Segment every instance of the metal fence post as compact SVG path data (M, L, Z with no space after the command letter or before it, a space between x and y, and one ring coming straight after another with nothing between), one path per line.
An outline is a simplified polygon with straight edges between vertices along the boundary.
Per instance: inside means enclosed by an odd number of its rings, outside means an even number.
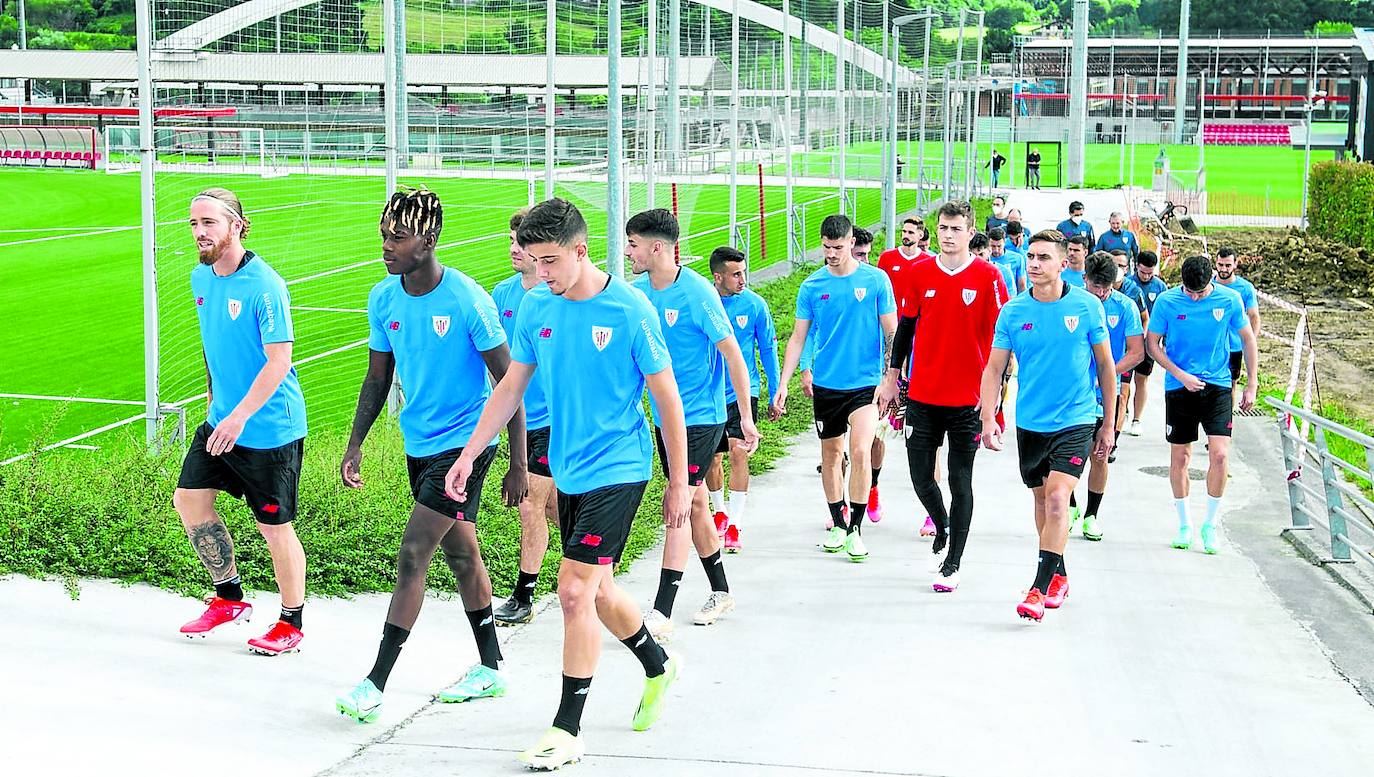
M1298 481L1301 476L1300 449L1295 441L1289 428L1289 417L1285 414L1279 414L1278 420L1290 507L1292 529L1311 529L1310 521L1302 508L1304 495Z
M1351 561L1350 547L1340 536L1348 536L1345 519L1342 511L1343 503L1342 494L1336 483L1337 474L1325 438L1325 431L1321 425L1315 425L1314 430L1316 443L1321 459L1321 466L1332 552L1332 558L1336 561Z

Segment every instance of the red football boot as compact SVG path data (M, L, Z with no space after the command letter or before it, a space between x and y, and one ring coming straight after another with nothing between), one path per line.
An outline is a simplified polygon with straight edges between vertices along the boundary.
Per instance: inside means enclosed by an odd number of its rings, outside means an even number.
M1020 617L1038 622L1043 618L1045 607L1045 598L1039 589L1032 588L1027 594L1025 600L1017 606L1017 613Z
M739 537L739 531L738 527L732 524L727 529L724 536L724 549L726 553L731 554L739 553L742 547Z
M713 519L718 538L723 539L729 524L729 519L726 513L717 511L714 515Z
M867 515L870 521L874 523L880 522L883 516L881 504L879 498L878 488L875 486L871 488L867 508Z
M263 655L274 656L299 651L298 645L303 638L303 633L298 629L284 621L278 620L267 633L260 637L249 640L248 644L250 651Z
M1046 609L1056 609L1062 606L1069 590L1069 582L1067 577L1055 574L1052 578L1045 595L1044 605Z
M200 617L181 626L180 632L189 638L203 637L217 627L229 623L245 623L250 620L253 606L243 601L232 601L213 596L206 599L207 609Z

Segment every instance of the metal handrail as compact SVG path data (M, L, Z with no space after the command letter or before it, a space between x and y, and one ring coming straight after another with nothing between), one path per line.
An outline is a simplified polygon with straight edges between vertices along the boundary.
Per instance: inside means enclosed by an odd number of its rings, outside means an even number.
M1374 540L1374 528L1360 511L1374 507L1374 503L1355 485L1346 480L1347 475L1374 483L1374 438L1302 408L1272 397L1265 401L1279 411L1278 422L1290 507L1291 530L1309 530L1314 527L1325 530L1330 539L1331 557L1326 562L1352 562L1357 559L1374 565L1374 547L1362 548L1351 537L1358 528L1360 536ZM1331 452L1326 439L1330 433L1364 448L1366 459L1364 466L1347 461ZM1305 472L1320 472L1321 487L1307 485L1302 478ZM1299 432L1295 420L1311 430L1312 440L1306 439L1307 431ZM1359 551L1352 554L1352 545ZM1308 504L1309 499L1317 504Z

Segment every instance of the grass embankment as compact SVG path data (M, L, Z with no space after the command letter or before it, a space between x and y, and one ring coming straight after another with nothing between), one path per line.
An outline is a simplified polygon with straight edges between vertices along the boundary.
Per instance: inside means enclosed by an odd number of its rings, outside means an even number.
M140 441L131 436L109 440L97 451L58 450L0 469L0 573L63 578L75 597L82 576L146 583L193 596L208 591L208 581L186 538L171 504L182 455L181 447L159 456L146 456ZM400 432L393 418L381 420L366 443L363 466L364 490L352 491L341 486L337 469L348 435L343 429L312 433L307 440L296 526L309 557L307 587L312 596L391 591L395 581L395 559L411 504ZM498 488L508 462L504 445L487 479L478 526L481 548L496 590L503 595L514 585L519 551L518 513L501 505ZM235 539L239 570L248 588L275 590L269 554L244 505L224 497L219 506ZM810 404L794 402L790 414L777 422L759 421L764 438L750 465L754 473L764 472L785 454L787 440L812 425ZM622 562L622 568L651 548L661 534L662 477L656 474L645 495ZM812 268L803 269L755 288L771 305L783 343L791 333L797 288ZM438 558L430 569L428 585L436 590L453 591L452 575ZM559 558L556 530L541 578L541 593L553 583ZM795 378L791 393L801 397Z

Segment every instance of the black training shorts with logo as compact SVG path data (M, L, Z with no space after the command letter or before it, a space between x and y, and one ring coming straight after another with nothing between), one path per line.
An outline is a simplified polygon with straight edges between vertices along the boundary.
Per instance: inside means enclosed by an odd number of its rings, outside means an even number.
M447 473L462 452L462 448L455 448L427 457L412 457L407 454L407 466L412 494L416 502L444 516L475 523L479 512L482 490L486 476L496 454L496 446L492 445L476 458L466 484L467 500L459 504L446 494L445 485Z
M724 433L716 449L716 453L727 453L730 448L730 440L743 440L742 421L737 402L727 402L727 417L724 427ZM758 419L758 397L750 397L751 414L756 423Z
M647 483L635 483L611 485L580 494L557 493L558 514L564 559L596 565L611 565L619 562Z
M527 455L527 469L529 474L552 478L552 474L549 467L548 450L551 427L546 426L538 429L527 429L526 435Z
M823 440L843 436L848 429L850 415L857 410L874 403L875 386L843 390L836 390L814 385L813 390L813 404L815 424L819 438Z
M1156 362L1147 354L1142 357L1140 362L1132 369L1135 374L1144 376L1148 378L1152 373Z
M1221 436L1230 437L1232 433L1232 393L1230 388L1206 383L1201 391L1192 392L1182 388L1166 391L1165 401L1166 440L1172 444L1187 444L1197 441L1199 425L1206 436Z
M195 431L187 454L183 461L177 487L181 489L216 489L245 500L259 523L270 525L283 525L291 522L296 518L298 489L303 457L303 438L275 448L259 449L237 445L219 456L210 456L205 445L214 428L206 421Z
M1042 486L1050 472L1060 472L1079 479L1091 453L1096 428L1096 424L1084 424L1049 433L1039 433L1020 428L1016 429L1020 471L1024 485L1033 489Z
M701 484L713 459L724 433L724 424L687 426L687 462L688 466L687 483L690 488ZM670 480L671 474L665 445L660 427L655 426L655 440L664 477Z
M905 405L904 422L904 432L908 449L914 451L931 450L941 448L946 438L961 450L976 452L981 438L982 423L976 406L944 406L925 403L908 398Z

